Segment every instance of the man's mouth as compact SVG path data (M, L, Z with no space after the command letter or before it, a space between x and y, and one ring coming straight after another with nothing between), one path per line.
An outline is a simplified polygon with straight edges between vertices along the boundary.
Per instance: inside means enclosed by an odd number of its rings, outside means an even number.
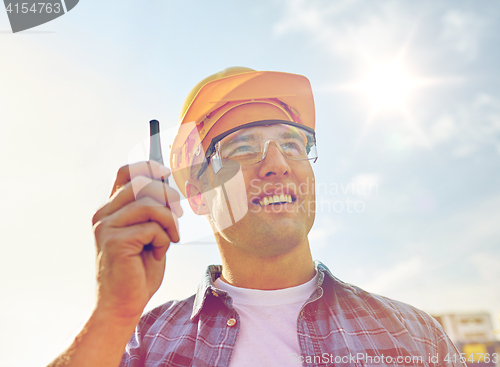
M279 194L281 195L271 195L264 197L259 200L254 200L254 204L258 204L261 206L273 205L291 203L294 201L291 195L283 194Z

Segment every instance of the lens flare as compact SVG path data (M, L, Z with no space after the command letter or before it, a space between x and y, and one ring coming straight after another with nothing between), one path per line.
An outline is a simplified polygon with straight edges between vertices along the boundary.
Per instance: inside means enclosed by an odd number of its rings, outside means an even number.
M372 105L372 109L376 111L396 109L404 110L407 104L408 98L411 91L420 84L420 80L411 76L399 63L393 63L391 64L371 64L366 76L361 82L357 83L356 87L368 97Z

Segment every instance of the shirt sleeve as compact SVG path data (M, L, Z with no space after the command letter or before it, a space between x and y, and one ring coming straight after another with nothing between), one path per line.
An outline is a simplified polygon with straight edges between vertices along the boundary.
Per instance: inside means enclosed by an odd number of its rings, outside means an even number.
M134 333L128 343L122 356L122 358L119 367L138 367L142 366L144 362L142 358L141 349L141 322L136 327Z
M434 323L435 338L437 345L436 349L436 353L433 360L429 361L436 366L445 367L467 367L465 360L461 359L461 355L454 344L438 322L433 318L432 319Z
M142 316L137 326L126 347L119 366L122 367L144 367L146 351L143 338L152 326L158 319L171 305L175 303L174 301L170 301L150 311Z

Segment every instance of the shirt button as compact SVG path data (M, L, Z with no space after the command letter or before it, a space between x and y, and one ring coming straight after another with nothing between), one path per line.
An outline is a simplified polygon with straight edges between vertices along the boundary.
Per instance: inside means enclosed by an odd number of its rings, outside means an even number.
M230 327L234 326L236 323L237 322L236 319L232 318L231 318L227 321L227 325Z

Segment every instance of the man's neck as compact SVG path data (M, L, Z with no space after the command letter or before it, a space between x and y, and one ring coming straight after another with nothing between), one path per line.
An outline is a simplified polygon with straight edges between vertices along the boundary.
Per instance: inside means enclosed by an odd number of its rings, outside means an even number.
M305 242L295 247L290 252L269 257L258 256L250 253L241 253L234 249L231 245L219 243L219 247L223 264L223 269L221 277L225 282L237 287L253 289L270 290L282 289L297 286L305 283L313 278L315 274L315 270L307 239L306 237Z

